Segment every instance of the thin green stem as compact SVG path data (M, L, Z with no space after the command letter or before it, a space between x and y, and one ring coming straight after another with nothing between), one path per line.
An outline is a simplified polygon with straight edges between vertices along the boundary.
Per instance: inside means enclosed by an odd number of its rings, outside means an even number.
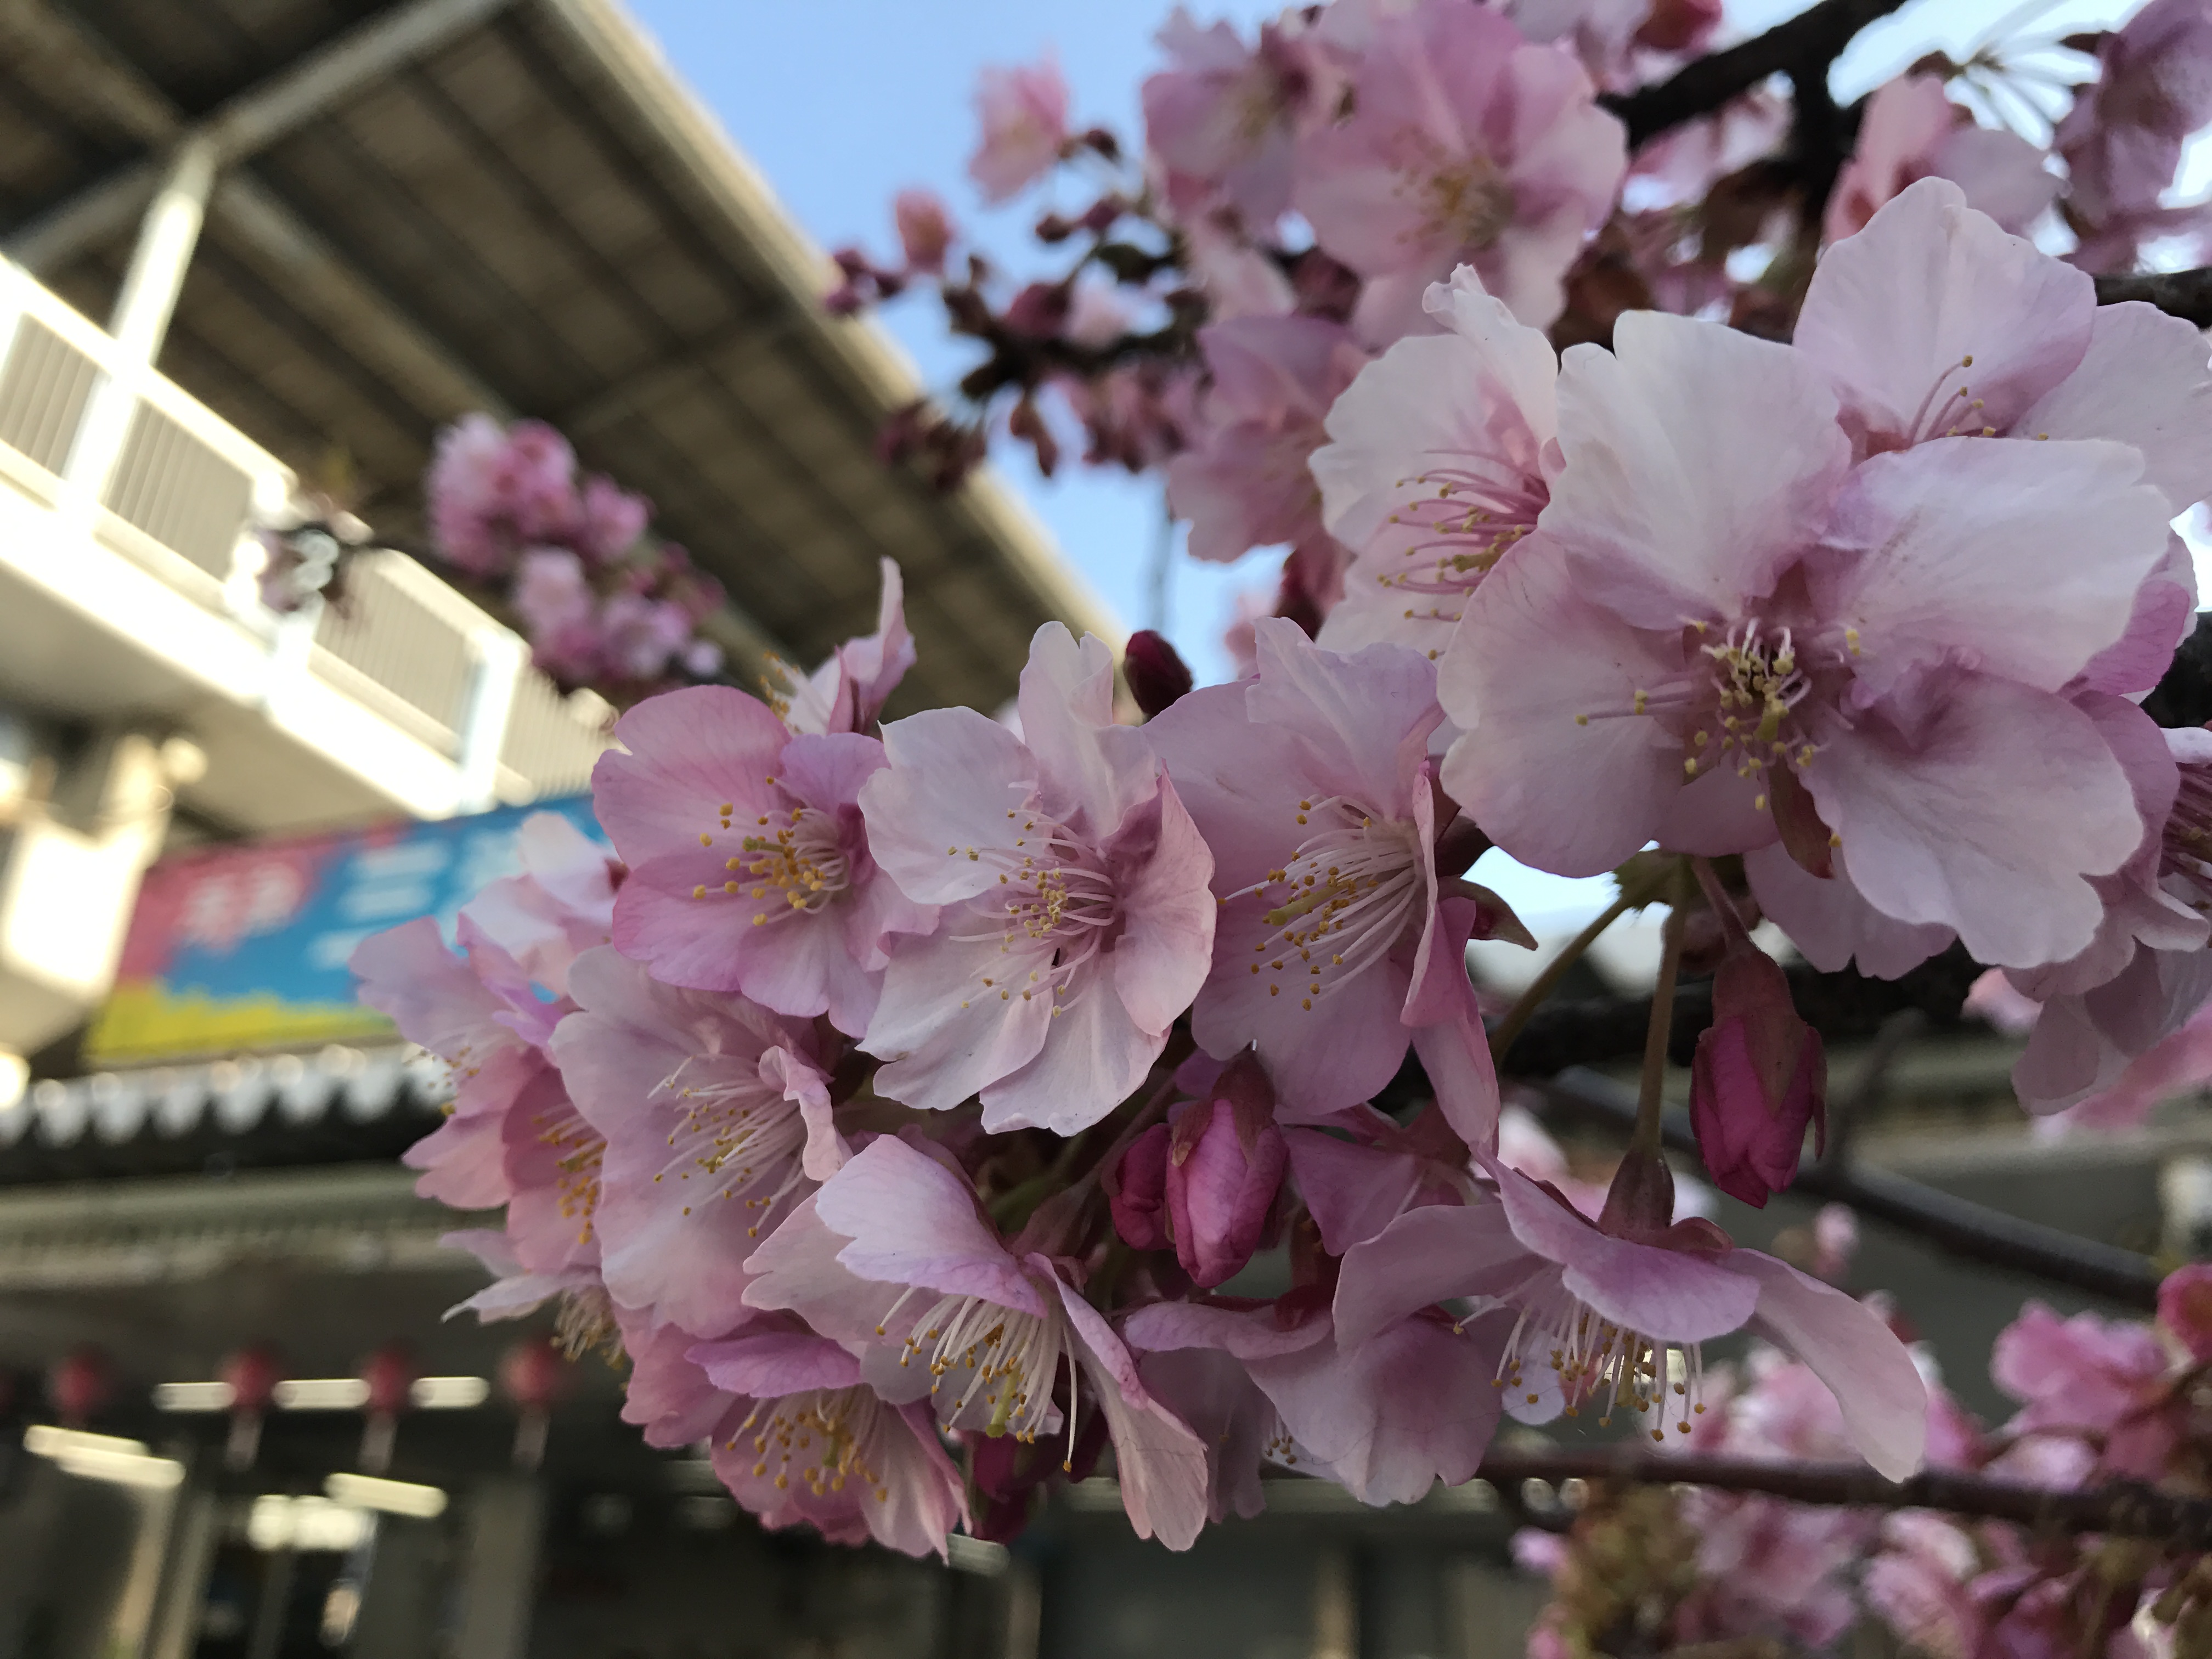
M1496 1060L1503 1063L1522 1030L1568 973L1608 927L1626 913L1650 902L1659 884L1656 878L1625 887L1619 897L1561 949L1531 982L1490 1034L1490 1048Z
M1662 950L1657 980L1654 990L1643 1063L1636 1123L1629 1149L1630 1156L1656 1157L1661 1151L1663 1107L1662 1087L1672 1028L1672 1015L1680 959L1684 924L1682 908L1679 902L1670 908L1662 929Z

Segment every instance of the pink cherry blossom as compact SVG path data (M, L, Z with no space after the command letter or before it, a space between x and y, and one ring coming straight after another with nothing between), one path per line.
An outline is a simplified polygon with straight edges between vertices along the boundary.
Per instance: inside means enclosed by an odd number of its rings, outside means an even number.
M924 1109L947 1109L980 1091L986 1130L1036 1126L1070 1134L1097 1121L1142 1082L1206 973L1215 927L1212 856L1142 732L1114 724L1111 657L1102 642L1049 623L1036 633L1018 700L1022 738L969 708L933 709L885 727L887 765L860 792L873 856L915 904L943 907L936 933L898 941L861 1046L887 1062L874 1073L876 1092Z
M615 726L617 744L594 768L595 808L632 871L615 900L614 941L671 984L742 994L775 1012L805 1018L823 1013L848 1034L864 1030L874 1008L890 935L926 931L933 913L908 901L872 856L858 801L865 782L885 765L881 743L849 732L793 736L767 705L729 687L696 687L664 694L637 705Z
M2212 865L2204 855L2212 841L2212 734L2192 728L2148 732L2146 718L2118 699L2106 699L2113 729L2137 740L2122 750L2148 831L2130 861L2104 888L2108 907L2098 936L2080 956L2054 968L2014 977L2021 989L2044 1004L2013 1077L2021 1101L2037 1114L2080 1113L2076 1121L2111 1124L2140 1121L2154 1105L2195 1084L2212 1064L2212 1040L2204 1036L2197 1013L2212 994L2212 952L2205 950L2204 916L2212 908Z
M1858 896L1895 921L1956 928L1981 960L2019 966L2065 957L2088 943L2101 908L2086 878L2116 870L2142 836L2121 767L2095 723L2059 694L2129 626L2137 591L2165 555L2168 499L2139 480L2142 453L2113 441L1996 442L1950 436L1852 465L1834 399L1805 355L1711 324L1638 312L1620 319L1613 353L1571 348L1559 381L1561 466L1540 532L1503 561L1476 592L1439 674L1445 708L1466 732L1444 761L1443 785L1516 858L1565 874L1608 870L1649 842L1696 854L1750 852L1790 836L1800 857L1839 851Z
M1961 433L2029 441L2100 439L2128 445L2141 453L2144 481L2162 490L2175 514L2212 493L2212 372L2203 337L2190 325L2137 301L2099 307L2090 279L1975 212L1957 185L1933 177L1912 185L1875 215L1863 231L1833 246L1817 267L1796 329L1795 343L1829 375L1860 452L1894 449Z
M1319 637L1329 648L1344 651L1386 639L1439 655L1477 583L1508 550L1531 532L1549 496L1546 455L1556 435L1556 356L1542 332L1519 324L1467 265L1426 291L1425 307L1444 331L1408 336L1363 370L1328 413L1328 443L1311 455L1327 529L1358 556L1346 577L1346 599L1331 611Z
M993 204L1008 201L1053 169L1067 137L1068 88L1055 62L1048 56L1033 65L984 68L980 73L974 100L981 128L981 141L968 166L969 173Z
M1212 380L1190 447L1167 465L1170 510L1191 520L1189 551L1200 560L1232 562L1253 547L1322 541L1319 494L1307 461L1323 440L1323 422L1333 404L1366 362L1366 355L1337 324L1306 317L1257 317L1213 324L1198 337Z
M1112 1437L1122 1500L1138 1534L1186 1549L1206 1520L1206 1451L1193 1432L1146 1390L1127 1346L1048 1255L1003 1243L978 1210L972 1188L942 1162L894 1137L866 1146L753 1253L749 1304L789 1310L860 1357L860 1375L895 1403L926 1401L943 1425L994 1437L1010 1433L1027 1441L1064 1432L1073 1443L1077 1413L1103 1412Z
M1181 196L1215 189L1255 228L1271 226L1290 204L1297 133L1310 109L1317 72L1310 46L1282 22L1262 23L1256 48L1248 48L1226 21L1200 29L1179 5L1156 37L1172 66L1147 76L1141 88L1147 146L1170 172L1170 191Z
M961 1482L926 1416L915 1407L892 1407L861 1383L853 1355L778 1315L748 1313L726 1334L705 1343L678 1327L625 1310L621 1316L624 1348L632 1361L622 1417L641 1429L647 1444L672 1449L708 1441L714 1473L744 1507L769 1528L807 1523L834 1541L858 1543L871 1539L908 1554L945 1553L948 1534L967 1519Z
M617 1302L704 1336L726 1331L741 1310L745 1261L757 1240L843 1159L811 1028L773 1015L740 999L667 987L608 947L580 957L571 975L580 1012L566 1016L552 1038L552 1052L571 1097L605 1139L594 1220L604 1279Z
M1122 1329L1132 1344L1148 1352L1212 1350L1236 1361L1267 1405L1268 1430L1244 1455L1257 1455L1337 1482L1364 1504L1417 1503L1437 1480L1455 1486L1473 1477L1498 1425L1498 1393L1489 1386L1505 1322L1497 1316L1474 1322L1417 1310L1384 1319L1347 1342L1322 1297L1296 1292L1273 1304L1225 1298L1152 1304L1130 1314Z
M1415 651L1382 643L1348 656L1317 648L1292 624L1264 617L1256 624L1260 668L1255 681L1195 691L1146 726L1213 853L1221 906L1212 971L1194 1007L1193 1030L1206 1051L1223 1059L1253 1043L1289 1107L1325 1112L1369 1097L1394 1074L1411 1039L1423 1042L1425 1060L1450 1038L1470 997L1462 952L1477 905L1440 886L1434 854L1438 828L1427 744L1439 722L1431 665ZM1485 1144L1494 1133L1498 1095L1479 1036L1467 1054L1479 1070L1473 1098L1451 1103L1468 1114L1462 1134Z
M464 571L480 579L501 574L523 545L561 538L573 527L577 514L574 452L558 432L539 422L520 422L504 430L489 416L472 413L441 433L426 485L432 532L444 556Z
M771 1324L691 1346L687 1357L735 1401L717 1427L713 1454L714 1471L742 1505L771 1528L806 1522L833 1541L856 1543L869 1538L908 1554L946 1553L948 1534L967 1517L962 1478L941 1445L927 1411L916 1404L892 1405L861 1381L859 1360L843 1346L803 1331L778 1330Z
M2099 80L2082 89L2054 136L2053 149L2067 163L2071 184L2067 210L2083 236L2073 260L2088 271L2133 269L2142 241L2158 235L2205 228L2202 209L2165 209L2160 199L2176 178L2185 140L2212 121L2212 20L2198 0L2151 0L2100 46Z
M2007 231L2020 234L2051 204L2062 181L2043 166L2043 151L2014 132L1979 127L1965 110L1950 101L1940 76L1919 74L1902 76L1877 89L1868 100L1853 155L1838 177L1828 203L1824 229L1827 240L1838 240L1862 229L1881 207L1919 178L1946 178L1960 185L1968 205L1987 215Z
M809 676L787 675L787 685L770 699L791 731L797 734L865 732L873 729L884 704L916 659L916 647L904 620L902 579L899 567L890 558L881 561L881 586L877 632L845 641Z
M2023 1404L2005 1429L2014 1437L2047 1434L2070 1440L2093 1435L2102 1446L2097 1466L2106 1474L2152 1480L2160 1474L2186 1424L2186 1404L2169 1385L2172 1358L2152 1327L2085 1312L2063 1319L2039 1301L2029 1301L2014 1323L2001 1333L1991 1352L1990 1375L1998 1386Z
M559 812L535 812L523 821L515 838L522 873L489 883L462 910L483 936L508 954L528 979L559 997L567 995L567 969L581 952L611 939L616 883L623 871L605 848Z
M407 1151L403 1161L424 1172L417 1193L460 1209L484 1209L505 1203L514 1194L502 1148L502 1127L520 1097L538 1085L550 1066L541 1047L552 1025L540 1018L525 975L500 948L471 929L463 930L463 955L457 957L446 946L434 919L424 917L371 936L356 947L349 962L362 1001L391 1017L403 1036L443 1060L452 1070L455 1107L441 1126Z
M1367 279L1354 322L1368 342L1381 346L1420 324L1422 293L1460 264L1470 264L1516 317L1532 326L1548 326L1564 306L1563 278L1584 240L1608 215L1626 165L1623 129L1595 105L1589 75L1560 48L1533 45L1499 12L1450 0L1422 0L1408 12L1380 18L1358 66L1350 118L1302 140L1294 204L1311 224L1321 247Z
M1357 1341L1393 1317L1452 1297L1484 1296L1503 1299L1522 1313L1495 1374L1510 1411L1538 1419L1595 1405L1602 1425L1619 1409L1641 1416L1656 1440L1670 1426L1686 1435L1701 1399L1701 1343L1747 1327L1808 1365L1833 1392L1854 1443L1878 1472L1899 1479L1921 1465L1927 1394L1911 1358L1877 1316L1850 1297L1769 1256L1735 1247L1711 1222L1669 1223L1672 1182L1656 1160L1625 1163L1603 1217L1595 1224L1528 1176L1479 1154L1478 1162L1496 1188L1491 1202L1413 1209L1346 1255L1335 1301L1338 1340ZM1650 1383L1653 1376L1681 1382L1674 1399Z

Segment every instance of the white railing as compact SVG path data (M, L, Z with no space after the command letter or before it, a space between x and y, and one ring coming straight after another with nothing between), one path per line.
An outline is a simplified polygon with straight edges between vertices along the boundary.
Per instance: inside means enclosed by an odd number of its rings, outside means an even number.
M367 552L353 562L342 600L286 618L263 605L256 580L264 554L251 529L283 512L296 481L283 464L168 380L130 359L110 336L12 264L0 259L0 482L48 511L81 549L86 543L125 561L201 610L231 623L265 660L253 694L270 711L321 705L335 692L425 748L450 769L449 787L426 796L419 780L392 793L421 809L465 810L581 788L605 740L605 705L587 696L564 700L528 663L520 639L416 562L393 551ZM174 640L144 641L149 649L185 649ZM355 744L341 758L364 766Z

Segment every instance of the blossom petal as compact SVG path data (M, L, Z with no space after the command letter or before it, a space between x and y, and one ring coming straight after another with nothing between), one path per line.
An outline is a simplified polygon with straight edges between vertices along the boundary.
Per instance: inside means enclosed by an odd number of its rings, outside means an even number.
M1070 1136L1098 1121L1143 1083L1152 1062L1165 1045L1166 1030L1145 1030L1132 1018L1115 987L1115 963L1110 960L1094 962L1071 977L1061 998L1036 994L1029 1020L1041 1023L1042 1042L1032 1058L981 1086L982 1127L994 1133L1022 1127L1038 1127Z
M870 778L860 793L860 805L868 824L871 854L909 897L923 904L946 904L973 897L995 884L1001 866L968 854L995 848L1018 863L1017 840L1024 837L1024 809L1036 787L1040 771L1035 757L1007 729L971 708L954 708L924 711L885 726L883 741L890 766Z
M1816 368L1790 349L1711 323L1648 312L1627 312L1616 325L1613 352L1581 344L1565 352L1559 385L1559 445L1565 459L1539 526L1576 567L1583 595L1639 627L1675 630L1688 618L1735 617L1745 598L1767 594L1784 564L1819 531L1849 459L1849 443L1837 423L1835 399Z
M1832 377L1852 419L1884 446L1940 434L1968 421L2003 431L2081 363L2089 343L2095 307L2092 280L1968 208L1962 190L1947 179L1929 178L1913 184L1881 208L1863 231L1832 246L1816 268L1795 332L1795 345Z
M1959 674L1942 690L1910 733L1870 714L1853 728L1826 733L1803 776L1849 860L1852 883L1875 908L1899 921L1954 927L1979 962L2025 968L2072 957L2092 940L2103 905L2085 876L2117 870L2144 833L2126 775L2092 720L2063 698L1990 675Z
M1875 1312L1850 1297L1778 1261L1753 1251L1738 1250L1731 1263L1759 1285L1754 1328L1806 1364L1833 1393L1852 1438L1875 1471L1889 1480L1903 1480L1922 1468L1926 1434L1927 1389L1907 1350Z
M1514 1235L1526 1249L1562 1267L1564 1287L1606 1321L1662 1341L1690 1342L1709 1340L1741 1328L1759 1304L1759 1283L1734 1267L1741 1250L1717 1260L1607 1236L1531 1180L1509 1166L1486 1162L1485 1168L1498 1183L1500 1200Z
M974 1192L946 1168L895 1136L881 1136L857 1154L816 1194L816 1212L823 1225L848 1240L837 1252L838 1263L862 1279L937 1290L945 1295L973 1295L1007 1308L1044 1317L1050 1311L1044 1298L976 1211Z
M1186 1425L1145 1390L1133 1358L1110 1326L1071 1288L1055 1279L1075 1340L1076 1355L1106 1416L1115 1453L1115 1472L1126 1511L1139 1537L1155 1537L1173 1551L1188 1548L1207 1521L1209 1478L1205 1446Z
M2163 491L2174 514L2212 494L2212 377L2204 335L2191 324L2137 301L2098 307L2086 354L2076 369L2025 410L2015 425L2016 434L2023 438L2108 439L2131 445L2145 457L2145 480Z
M1209 886L1214 872L1212 853L1171 783L1163 779L1154 799L1136 815L1148 843L1119 888L1122 930L1112 950L1113 987L1138 1030L1164 1032L1198 994L1211 964L1218 906Z
M1391 1324L1436 1303L1466 1296L1501 1294L1545 1266L1516 1235L1502 1206L1486 1203L1469 1206L1425 1206L1401 1213L1375 1237L1353 1246L1344 1256L1333 1307L1339 1342L1352 1346L1362 1344Z
M1478 588L1440 667L1439 687L1446 711L1462 729L1442 764L1442 784L1495 842L1522 862L1559 874L1588 877L1609 871L1650 841L1684 781L1680 745L1655 720L1631 714L1640 690L1680 676L1684 664L1678 636L1634 629L1581 595L1577 577L1549 539L1540 534L1519 546Z
M1855 960L1859 972L1875 978L1895 979L1949 946L1957 935L1947 924L1902 922L1875 908L1850 881L1838 855L1832 877L1824 878L1809 874L1778 843L1744 855L1744 868L1762 914L1782 928L1809 963L1820 973L1838 972Z
M1853 629L1853 669L1861 684L1882 691L1914 666L1954 659L2047 691L2060 689L2128 629L2137 590L2166 556L2172 510L2160 491L2140 482L2142 456L2124 445L2094 441L2033 444L1952 437L1874 458L1857 469L1838 498L1826 542L1843 556L1814 562L1811 584L1814 610L1832 625Z
M860 1047L888 1062L874 1074L876 1092L924 1110L950 1109L993 1081L1015 1072L1036 1057L1046 1042L1053 999L1016 999L1012 991L1044 973L1049 963L1049 949L1014 950L994 932L973 939L957 937L954 929L979 927L984 920L968 911L954 911L943 933L902 943L886 971L880 998Z

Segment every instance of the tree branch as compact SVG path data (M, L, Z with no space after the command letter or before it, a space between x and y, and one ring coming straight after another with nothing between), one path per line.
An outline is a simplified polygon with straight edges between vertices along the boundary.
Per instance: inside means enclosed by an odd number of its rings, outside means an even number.
M2134 301L2146 301L2165 313L2190 322L2201 328L2212 327L2212 267L2179 271L2098 276L2095 279L2097 301L2103 305Z
M1950 1255L2041 1278L2141 1310L2155 1310L2160 1277L2152 1261L2137 1253L2087 1239L1971 1202L1887 1171L1812 1164L1801 1168L1790 1192L1838 1202L1918 1237ZM1548 1100L1572 1112L1630 1130L1635 1122L1636 1100L1632 1091L1597 1073L1575 1067L1540 1086ZM1662 1137L1668 1150L1695 1157L1698 1145L1686 1114L1676 1109L1665 1114Z
M1905 0L1820 0L1817 4L1750 40L1695 61L1658 86L1600 100L1626 124L1631 151L1660 134L1716 110L1779 72L1801 81L1826 70L1865 27L1898 9Z
M1929 1509L1975 1518L2010 1522L2042 1533L2091 1534L2152 1540L2178 1553L2212 1550L2212 1500L2170 1495L2138 1482L2123 1482L2079 1492L2018 1485L1969 1474L1930 1469L1902 1482L1888 1481L1862 1464L1777 1462L1694 1455L1655 1455L1632 1446L1551 1447L1540 1451L1491 1448L1478 1473L1494 1484L1515 1486L1530 1478L1555 1483L1568 1479L1696 1485L1718 1490L1754 1492L1808 1504L1886 1509Z

